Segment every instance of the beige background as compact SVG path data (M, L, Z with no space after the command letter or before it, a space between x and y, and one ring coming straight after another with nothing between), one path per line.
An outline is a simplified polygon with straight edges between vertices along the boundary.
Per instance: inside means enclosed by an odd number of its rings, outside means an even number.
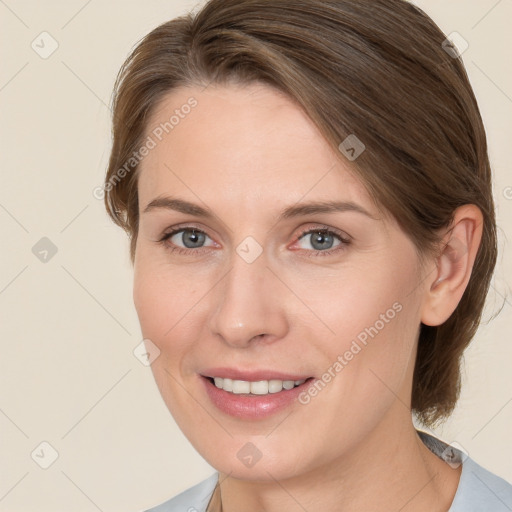
M197 4L187 0L153 0L134 2L115 0L32 1L0 0L1 40L0 98L1 114L1 160L0 219L2 247L0 254L0 511L137 511L161 502L214 472L200 457L177 428L160 397L150 371L132 353L142 339L131 295L132 273L128 256L128 242L123 232L108 221L102 202L93 197L92 190L102 183L110 146L110 96L116 73L133 45L151 29ZM509 0L418 1L447 34L457 30L469 43L464 59L487 125L500 231L500 258L485 318L502 310L490 324L483 325L466 357L465 386L458 410L437 434L449 442L456 441L480 463L512 482L511 430L512 418L512 347L511 248L507 237L512 231L512 176L508 167L512 122L511 34L512 4ZM45 264L31 250L42 237L48 237L58 250ZM45 60L31 47L32 40L39 52L51 50L50 36L38 36L46 30L58 44L58 49ZM51 462L52 448L39 444L45 440L59 455L46 470L39 465Z

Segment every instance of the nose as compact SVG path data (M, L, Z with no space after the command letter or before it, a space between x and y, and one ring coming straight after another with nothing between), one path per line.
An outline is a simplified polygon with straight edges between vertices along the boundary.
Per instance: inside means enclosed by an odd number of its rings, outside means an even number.
M225 343L235 348L247 348L253 340L268 343L284 337L288 329L286 310L286 301L282 284L268 267L263 253L255 262L248 263L237 254L233 254L231 268L216 287L212 300L215 305L209 319L209 329L215 336L219 336Z

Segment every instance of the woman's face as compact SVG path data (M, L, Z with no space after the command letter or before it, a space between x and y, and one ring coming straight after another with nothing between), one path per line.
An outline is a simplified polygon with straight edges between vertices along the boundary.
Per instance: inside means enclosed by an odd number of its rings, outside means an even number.
M135 261L134 301L150 353L158 354L151 367L164 401L182 430L198 451L215 469L239 478L266 480L297 476L353 456L366 441L379 439L410 421L410 395L416 343L425 287L414 245L394 221L378 212L363 186L350 171L350 162L340 153L333 151L311 122L290 100L266 85L183 88L170 92L149 121L146 134L148 151L140 166L139 195L140 220ZM290 390L290 381L307 380ZM218 387L208 377L216 378Z

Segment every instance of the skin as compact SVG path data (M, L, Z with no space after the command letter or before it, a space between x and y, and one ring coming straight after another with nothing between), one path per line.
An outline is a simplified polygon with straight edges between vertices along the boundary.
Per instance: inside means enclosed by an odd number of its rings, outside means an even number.
M268 86L257 83L243 87L232 85L182 88L169 92L148 121L147 134L193 96L199 104L142 160L138 187L140 219L134 266L134 300L144 338L148 338L161 350L151 369L166 405L193 446L220 474L222 504L225 512L324 510L329 511L448 511L457 487L461 468L453 469L423 446L411 422L410 400L419 324L438 325L451 316L467 285L481 236L481 211L469 204L458 209L451 227L443 234L447 249L422 267L413 244L395 221L377 208L343 156L331 149L309 118L286 97ZM320 377L346 351L359 333L373 324L396 302L403 308L306 406L299 403L266 419L248 421L226 415L211 404L197 373L208 366L226 366L245 369L266 368ZM310 214L278 221L279 213L286 207L308 202L333 200L356 202L375 218L352 211ZM164 208L144 209L152 200L163 195L179 198L211 210L215 216L206 219ZM332 254L324 255L312 245L312 236L301 233L312 228L333 230L351 241L347 245L334 238ZM164 244L157 242L175 227L193 227L207 234L203 247L195 250L185 248L181 233ZM250 265L235 250L250 235L264 250ZM260 460L248 469L236 454L249 441L263 454Z

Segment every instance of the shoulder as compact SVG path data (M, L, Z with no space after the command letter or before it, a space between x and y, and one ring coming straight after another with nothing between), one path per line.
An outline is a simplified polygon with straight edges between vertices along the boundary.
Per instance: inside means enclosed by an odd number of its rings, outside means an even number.
M181 493L167 501L153 508L147 510L144 512L204 512L207 506L218 480L218 473L215 473L208 478Z
M462 467L462 473L458 489L449 512L508 512L512 511L512 485L503 479L484 468L468 457L464 461Z
M500 477L481 466L463 452L455 447L447 444L439 439L424 432L417 431L426 446L434 453L454 467L462 464L462 470L458 487L451 506L448 512L512 512L512 485Z

